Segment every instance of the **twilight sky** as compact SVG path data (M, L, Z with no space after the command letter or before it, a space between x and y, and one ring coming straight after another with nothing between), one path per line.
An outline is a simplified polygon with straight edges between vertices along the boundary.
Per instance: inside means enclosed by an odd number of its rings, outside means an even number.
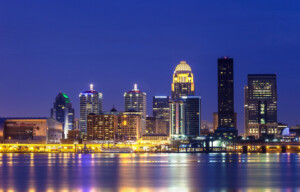
M217 58L223 56L234 57L235 109L238 114L238 129L243 132L243 87L247 82L247 74L264 73L276 73L278 85L278 121L287 123L291 126L300 123L300 1L296 0L285 1L281 0L263 1L259 0L245 1L220 0L216 1L184 0L179 1L171 0L118 0L114 1L78 0L49 0L7 1L1 0L0 5L0 64L1 68L0 83L0 116L19 116L23 117L42 116L49 116L55 97L61 90L70 97L77 117L79 116L79 93L88 89L90 83L95 83L95 89L104 94L104 110L110 110L114 103L118 110L124 110L123 97L124 92L132 89L134 83L138 83L140 90L147 92L148 114L152 114L152 95L170 95L172 73L180 60L186 60L191 67L195 77L196 94L202 96L202 119L212 121L212 113L217 110Z

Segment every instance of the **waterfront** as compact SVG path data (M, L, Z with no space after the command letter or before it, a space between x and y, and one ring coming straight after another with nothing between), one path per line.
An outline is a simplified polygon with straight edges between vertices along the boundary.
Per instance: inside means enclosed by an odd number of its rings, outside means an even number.
M205 191L214 190L250 190L254 191L259 190L268 191L281 190L294 190L300 187L300 174L299 170L300 154L291 154L287 153L279 154L272 153L262 154L182 154L175 153L165 154L152 153L136 154L75 154L71 153L57 154L53 153L45 154L11 154L0 154L0 191L197 191L201 190Z

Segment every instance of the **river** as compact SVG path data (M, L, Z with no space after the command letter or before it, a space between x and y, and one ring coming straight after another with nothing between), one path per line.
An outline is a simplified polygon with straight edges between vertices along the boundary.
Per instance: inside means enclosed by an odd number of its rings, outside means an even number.
M282 191L282 190L293 191L300 188L300 154L277 154L273 153L261 154L201 154L171 153L167 154L161 153L137 154L133 153L129 154L81 154L63 153L57 154L53 153L45 154L16 154L0 154L0 191L28 191L35 192L45 191L49 192L64 191L143 191L218 191Z

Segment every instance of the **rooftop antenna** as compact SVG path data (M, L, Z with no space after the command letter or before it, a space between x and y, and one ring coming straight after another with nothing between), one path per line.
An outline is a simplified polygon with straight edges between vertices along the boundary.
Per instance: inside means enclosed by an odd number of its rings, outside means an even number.
M135 82L134 87L133 91L134 89L134 91L138 91L137 85L138 86Z

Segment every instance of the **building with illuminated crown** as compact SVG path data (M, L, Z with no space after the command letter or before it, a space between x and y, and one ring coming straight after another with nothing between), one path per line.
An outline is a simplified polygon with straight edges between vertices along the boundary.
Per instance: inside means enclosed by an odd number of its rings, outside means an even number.
M68 96L64 93L60 92L57 96L53 105L53 107L51 110L51 117L61 123L62 123L63 127L64 138L67 138L68 134L68 131L73 129L74 127L74 110L72 107L72 105Z
M90 85L90 90L83 92L79 94L80 102L80 117L79 124L80 130L82 134L86 134L87 132L87 116L91 113L96 114L100 114L102 111L102 103L103 97L102 93L99 93L93 89L93 84Z
M135 85L134 83L134 88L130 91L124 93L125 111L126 112L137 113L135 114L141 115L141 120L142 134L146 132L146 93L139 90L136 83Z
M171 85L172 95L172 99L174 100L179 99L183 96L190 96L195 94L194 78L193 75L191 68L185 61L180 61L180 64L177 65L174 72L173 77L173 81Z

